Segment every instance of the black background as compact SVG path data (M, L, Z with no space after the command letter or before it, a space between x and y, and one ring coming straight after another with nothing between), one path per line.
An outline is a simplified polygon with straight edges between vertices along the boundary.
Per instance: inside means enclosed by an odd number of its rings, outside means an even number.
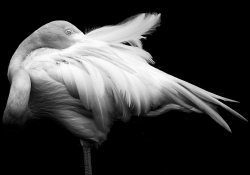
M0 111L4 111L10 87L7 77L7 70L10 59L17 47L25 38L42 25L54 20L67 20L83 31L87 28L97 27L116 24L133 15L146 12L155 12L163 14L161 25L154 34L149 36L143 42L144 48L152 54L158 68L168 73L212 92L242 102L238 104L226 103L249 120L249 87L248 83L249 71L248 58L249 60L247 32L249 33L246 4L218 3L189 3L163 4L153 1L146 5L142 4L136 5L127 1L117 1L116 3L106 4L79 2L71 1L54 4L50 2L38 1L31 4L3 4L1 35L1 107ZM154 118L147 118L133 117L128 123L116 122L111 129L106 142L97 149L92 151L93 174L189 174L248 174L250 161L249 124L235 117L223 109L219 108L219 112L232 129L232 133L228 132L204 114L173 112ZM67 174L84 174L83 157L79 139L54 122L45 120L39 120L27 126L21 131L16 133L1 128L0 146L1 174Z

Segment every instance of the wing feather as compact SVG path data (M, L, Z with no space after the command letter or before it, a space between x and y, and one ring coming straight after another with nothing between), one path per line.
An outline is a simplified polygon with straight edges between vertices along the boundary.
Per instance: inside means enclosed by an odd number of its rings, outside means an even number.
M145 34L149 34L159 23L160 19L160 15L149 15L141 14L133 19L116 26L109 26L94 30L88 33L85 41L77 43L66 49L58 51L53 51L50 56L50 59L56 61L61 60L65 61L60 64L61 75L65 85L71 95L80 99L84 107L92 112L97 127L103 132L108 133L111 122L114 118L119 117L126 121L129 119L131 114L150 116L156 116L161 114L170 110L179 110L187 112L193 111L196 112L204 112L226 129L231 131L228 125L216 111L215 106L220 106L242 119L247 120L238 113L218 100L236 102L236 101L211 93L189 83L172 76L153 67L148 63L154 63L150 54L141 48L140 40ZM124 45L125 42L130 43L130 45ZM46 60L49 61L48 54Z
M159 24L160 20L160 14L141 14L134 17L128 19L124 22L118 25L114 26L108 26L93 30L85 35L93 39L98 40L104 41L110 43L122 43L127 42L134 46L140 47L141 49L142 45L140 41L141 38L145 38L142 35L150 34Z
M77 67L70 66L76 85L81 102L86 109L90 110L91 102L91 93L90 93L92 88L93 88L89 75L83 70Z
M88 72L89 72L89 76L88 74L82 70L79 70L79 68L74 66L74 67L70 64L64 64L66 63L61 64L61 68L62 76L64 80L66 88L69 90L70 94L73 93L74 95L79 97L84 107L91 110L95 121L99 129L103 132L108 132L109 130L110 119L109 118L110 109L110 104L107 98L106 97L104 90L104 83L99 71L97 71L95 67L94 67L90 64L83 62L83 64Z
M74 80L73 76L70 70L70 65L68 64L61 64L60 68L61 68L62 75L64 82L67 87L68 90L73 97L78 98L78 94L75 81Z

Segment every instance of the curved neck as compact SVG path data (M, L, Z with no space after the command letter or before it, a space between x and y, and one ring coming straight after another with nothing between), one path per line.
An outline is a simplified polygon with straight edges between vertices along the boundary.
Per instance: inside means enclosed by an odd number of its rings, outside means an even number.
M42 43L41 43L39 38L36 34L35 31L31 36L27 38L20 44L15 52L12 57L9 65L8 72L8 77L11 82L14 76L15 76L18 70L22 69L22 63L23 61L27 56L29 54L34 50L40 47L42 47Z

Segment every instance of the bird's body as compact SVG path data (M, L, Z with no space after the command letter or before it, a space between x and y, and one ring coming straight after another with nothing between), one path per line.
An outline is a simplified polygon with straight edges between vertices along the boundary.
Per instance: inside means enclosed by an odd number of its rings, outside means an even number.
M90 111L85 108L82 104L78 94L71 94L65 85L64 80L62 76L62 64L71 64L67 62L69 58L63 55L62 51L57 50L53 49L44 49L42 48L31 53L27 58L27 62L24 62L24 68L29 74L32 82L32 86L30 99L29 106L30 116L33 117L46 116L59 122L65 126L73 133L79 137L99 142L105 139L106 135L99 130L94 122L93 117Z
M154 63L149 53L142 49L140 41L143 35L147 34L159 24L160 15L148 15L142 14L131 20L126 23L116 26L105 27L91 31L85 35L73 25L67 22L61 21L52 22L42 27L36 31L21 44L12 58L9 68L9 77L12 84L9 98L3 119L5 123L12 124L23 125L27 119L45 116L57 120L70 131L80 138L90 140L96 143L100 143L106 139L108 133L112 123L116 120L121 119L127 122L132 115L143 116L147 117L159 115L170 110L177 110L199 112L205 112L221 125L230 131L229 127L226 123L216 111L216 106L221 106L240 118L244 119L241 115L219 101L220 100L235 102L235 101L213 94L159 70L149 64Z

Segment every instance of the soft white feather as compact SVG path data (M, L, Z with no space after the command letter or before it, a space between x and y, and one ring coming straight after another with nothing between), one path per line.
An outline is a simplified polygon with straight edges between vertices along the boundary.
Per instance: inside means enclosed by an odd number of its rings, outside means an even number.
M159 22L160 15L148 15L142 14L132 20L117 26L100 28L88 33L85 41L77 43L67 49L55 51L48 48L46 52L41 50L40 55L30 54L29 61L26 65L26 69L33 69L42 65L44 70L51 76L52 75L48 68L48 63L52 65L60 67L60 72L53 76L66 86L71 95L81 100L82 105L88 110L92 112L93 118L99 130L106 133L108 132L112 121L116 118L121 118L127 121L131 114L150 116L156 116L161 114L170 110L176 110L200 112L204 112L225 128L230 131L230 128L217 112L213 106L216 105L221 106L240 118L245 119L241 115L219 101L220 100L235 102L235 101L216 95L184 81L167 74L155 68L147 63L153 63L150 54L142 49L139 40L146 34L156 27ZM132 46L125 45L124 42L128 42L133 43Z
M70 66L71 68L71 70L70 70L73 75L77 90L79 94L79 97L84 107L88 110L90 110L91 98L91 93L90 93L93 87L92 86L91 80L89 76L89 74L87 74L87 72L77 67ZM68 72L69 74L71 73L69 72Z
M141 48L141 44L140 39L145 37L142 36L148 34L149 34L159 25L160 19L160 14L141 14L134 17L128 19L124 22L118 25L114 26L108 26L93 30L85 35L89 37L92 39L104 41L110 43L122 43L127 42L134 46L136 46Z
M76 83L76 81L74 79L75 76L73 75L72 74L70 70L71 68L70 69L71 65L69 64L61 64L60 68L61 68L62 75L64 82L64 83L67 87L68 90L73 97L77 98L79 97L78 94Z

